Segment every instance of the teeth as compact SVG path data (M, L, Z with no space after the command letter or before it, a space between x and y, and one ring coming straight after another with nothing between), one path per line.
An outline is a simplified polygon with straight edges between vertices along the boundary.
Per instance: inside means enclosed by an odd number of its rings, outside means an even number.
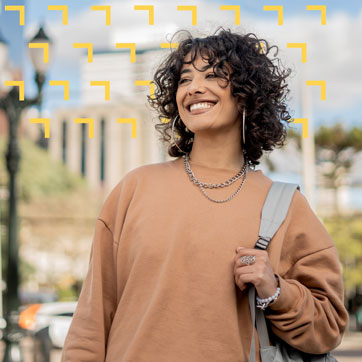
M193 111L194 109L205 108L210 108L215 105L210 103L204 102L203 103L199 103L191 105L190 107L190 111Z

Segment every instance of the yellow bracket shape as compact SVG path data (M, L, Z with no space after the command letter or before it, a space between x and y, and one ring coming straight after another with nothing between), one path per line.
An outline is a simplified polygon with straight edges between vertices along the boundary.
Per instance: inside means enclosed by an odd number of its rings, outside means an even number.
M43 43L35 42L33 43L29 43L29 48L36 48L43 49L43 61L44 63L48 63L49 61L49 43Z
M144 10L149 11L149 25L154 25L154 5L134 5L134 10Z
M302 51L302 62L305 63L307 62L307 43L287 43L287 48L300 48Z
M25 22L25 6L23 5L19 6L21 5L10 6L8 5L6 6L5 7L5 11L19 11L19 24L20 26L24 26Z
M177 11L192 11L192 25L197 25L197 6L195 5L189 5L191 6L183 5L178 5L177 7Z
M48 118L30 118L30 122L34 124L38 123L43 124L45 125L44 130L45 138L49 138L50 136L50 119Z
M20 101L24 101L24 81L5 81L4 84L6 86L15 86L19 87L19 99Z
M92 118L75 118L74 123L83 124L89 124L89 138L94 138L94 119Z
M73 47L76 48L84 48L88 49L88 63L92 63L93 61L93 43L73 43Z
M69 100L69 82L68 80L60 81L50 80L49 83L50 86L64 86L64 100Z
M267 6L267 5L263 7L264 12L265 11L277 11L278 13L278 25L283 25L283 6L279 5L277 5Z
M111 25L111 7L110 5L106 5L98 6L92 5L91 7L91 11L105 11L106 13L106 24L107 26Z
M135 84L137 86L149 86L150 90L150 94L151 98L154 98L155 86L151 81L137 81L136 79Z
M292 123L302 124L303 126L303 138L307 138L308 136L308 118L294 118L293 122Z
M62 11L62 23L63 25L67 25L68 23L68 5L48 5L48 10Z
M220 10L230 10L235 11L235 25L240 25L240 5L220 5Z
M324 80L320 81L306 81L306 85L309 86L320 86L321 88L321 100L326 100L326 81L322 81Z
M132 138L136 138L137 132L137 122L136 118L117 118L117 123L123 124L130 123L132 124Z
M261 54L265 54L265 48L266 48L265 44L259 41L260 42L256 44L257 49L259 49L259 53Z
M321 25L326 25L326 12L327 8L326 5L307 5L306 10L311 11L316 11L314 10L321 11Z
M116 48L130 48L131 56L131 63L135 63L136 53L136 43L116 43Z
M166 48L168 49L173 48L177 49L179 45L179 43L161 43L161 48Z
M108 101L110 100L110 81L90 81L90 85L93 86L104 86L105 88L105 100Z

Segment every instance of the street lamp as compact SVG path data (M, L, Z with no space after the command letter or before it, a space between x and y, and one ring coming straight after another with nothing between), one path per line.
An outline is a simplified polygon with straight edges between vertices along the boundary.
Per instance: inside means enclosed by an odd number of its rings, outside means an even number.
M30 55L35 71L35 80L38 90L37 96L33 98L26 98L22 101L19 100L19 87L12 87L10 91L6 92L7 87L5 87L5 92L0 93L0 107L5 113L8 123L9 137L8 142L8 146L5 158L9 177L9 201L8 224L8 259L6 285L5 312L7 325L5 329L3 338L6 344L3 362L22 362L21 350L19 343L23 335L18 323L19 294L18 296L19 276L17 232L16 193L16 178L20 157L20 150L18 145L17 132L20 119L23 110L31 106L36 105L40 106L42 99L42 88L44 84L49 63L44 63L42 50L31 48ZM7 55L7 44L0 35L0 74L6 73ZM48 43L50 54L51 42L45 33L43 27L40 27L39 31L28 43L35 42Z

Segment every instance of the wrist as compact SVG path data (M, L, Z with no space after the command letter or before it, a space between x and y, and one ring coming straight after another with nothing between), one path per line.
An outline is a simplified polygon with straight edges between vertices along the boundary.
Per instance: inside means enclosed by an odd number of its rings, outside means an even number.
M280 284L279 279L277 275L275 275L275 277L277 284L276 290L274 294L266 298L261 298L258 296L256 296L256 307L260 308L260 309L264 310L271 304L277 300L280 294Z

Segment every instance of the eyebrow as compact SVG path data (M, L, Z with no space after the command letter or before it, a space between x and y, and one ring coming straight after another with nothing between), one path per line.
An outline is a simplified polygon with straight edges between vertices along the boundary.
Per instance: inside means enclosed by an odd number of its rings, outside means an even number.
M185 73L191 73L191 72L190 68L185 68L187 69L183 69L180 73L180 76ZM208 66L210 67L207 67L204 71L208 70L208 69L212 68L212 66Z

